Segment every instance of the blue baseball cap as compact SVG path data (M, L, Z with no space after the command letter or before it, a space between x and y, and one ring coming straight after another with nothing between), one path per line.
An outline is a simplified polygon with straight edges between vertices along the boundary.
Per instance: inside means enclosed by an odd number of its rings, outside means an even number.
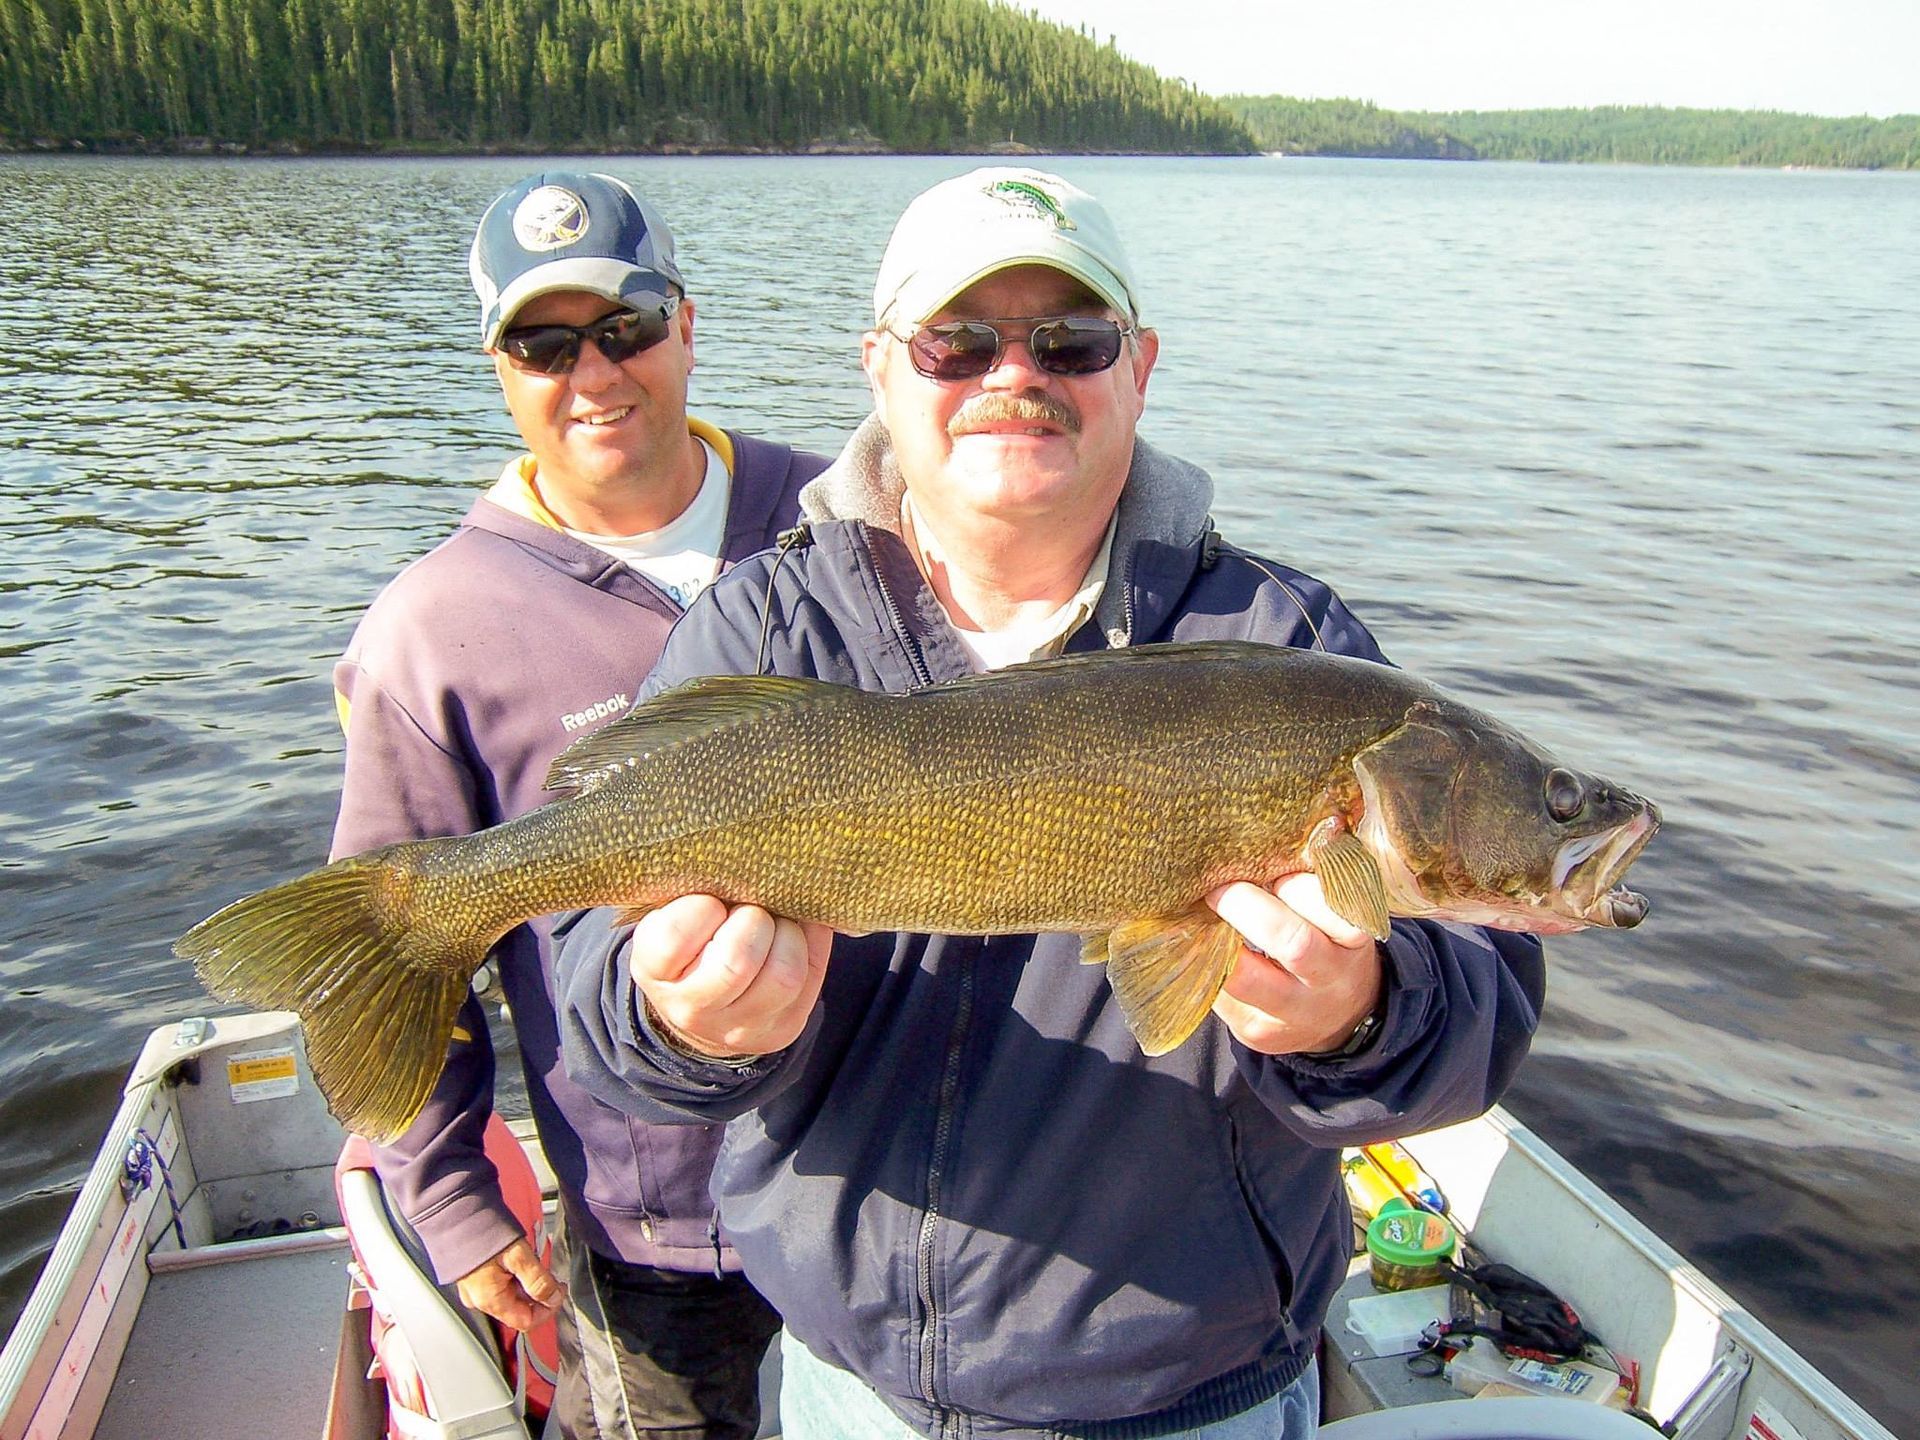
M545 172L526 178L495 199L481 218L470 252L470 276L481 303L482 345L490 350L520 307L535 297L557 291L583 290L636 308L685 291L675 260L672 235L664 221L623 181L599 173Z

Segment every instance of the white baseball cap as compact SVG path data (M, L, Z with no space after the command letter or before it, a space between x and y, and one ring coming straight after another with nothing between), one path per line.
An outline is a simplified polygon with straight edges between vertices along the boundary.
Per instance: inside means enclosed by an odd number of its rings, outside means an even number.
M1138 320L1139 308L1126 256L1109 215L1094 197L1058 176L1027 168L984 167L940 183L917 195L897 221L880 265L874 296L875 326L919 325L974 283L1004 269L1027 264L1045 265L1073 276L1128 320Z

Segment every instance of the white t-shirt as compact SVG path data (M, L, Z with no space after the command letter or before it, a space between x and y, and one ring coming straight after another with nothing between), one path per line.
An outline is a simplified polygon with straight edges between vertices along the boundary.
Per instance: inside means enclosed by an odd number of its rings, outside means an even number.
M1060 654L1070 636L1094 613L1108 577L1117 517L1117 512L1075 595L1053 612L992 631L968 630L957 624L952 625L957 638L979 666L988 671ZM902 494L902 527L911 537L919 533L910 496ZM910 544L926 543L915 539Z
M699 441L706 455L706 473L696 497L679 516L660 529L627 536L608 536L566 528L566 533L609 554L646 576L684 609L717 577L726 527L731 480L728 469L715 448L703 438Z

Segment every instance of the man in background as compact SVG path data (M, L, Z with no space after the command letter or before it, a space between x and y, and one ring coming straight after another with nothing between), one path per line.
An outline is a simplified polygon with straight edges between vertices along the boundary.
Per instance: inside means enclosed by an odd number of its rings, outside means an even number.
M1334 914L1310 873L1268 889L1240 882L1208 898L1244 941L1210 1021L1170 1054L1146 1057L1128 1031L1101 967L1081 965L1078 936L849 935L696 894L665 903L634 925L603 909L572 917L557 961L568 1072L603 1099L650 1118L741 1119L714 1175L722 1215L750 1275L784 1315L782 1426L788 1440L896 1440L952 1434L1296 1440L1317 1428L1316 1340L1351 1251L1340 1147L1468 1118L1498 1099L1528 1048L1544 990L1541 948L1533 937L1399 919L1383 944ZM908 206L886 247L862 357L875 411L803 498L808 541L724 576L686 616L646 686L649 695L700 674L763 670L896 693L1037 657L1162 641L1253 640L1383 659L1370 634L1324 583L1225 544L1210 528L1211 480L1135 436L1159 350L1112 222L1093 196L1044 172L986 169L935 186Z
M402 571L366 612L334 674L347 751L334 857L393 842L478 831L540 806L549 762L572 741L625 711L684 607L729 564L766 546L795 518L798 489L825 461L688 418L695 317L664 221L624 183L607 175L551 172L527 178L498 197L483 215L470 251L470 276L481 301L481 338L525 447L443 543ZM721 1126L661 1126L630 1118L572 1085L560 1065L545 921L509 933L490 956L508 1002L540 1139L560 1185L562 1284L541 1260L506 1204L481 1138L494 1101L495 1060L482 1003L468 995L438 1087L411 1129L375 1157L390 1198L421 1238L435 1273L470 1305L521 1331L555 1315L563 1360L549 1431L574 1440L605 1436L752 1437L758 1425L757 1370L778 1318L745 1280L720 1230L708 1184Z

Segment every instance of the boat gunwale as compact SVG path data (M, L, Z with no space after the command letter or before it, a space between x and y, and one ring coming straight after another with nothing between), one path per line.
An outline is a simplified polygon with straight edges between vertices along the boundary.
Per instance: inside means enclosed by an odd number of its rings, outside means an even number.
M111 1259L115 1239L130 1213L144 1209L139 1228L140 1251L129 1260L125 1277L108 1299L107 1321L96 1344L105 1338L131 1279L143 1290L149 1275L145 1240L161 1190L155 1185L130 1200L120 1189L125 1156L157 1110L160 1144L172 1135L176 1157L184 1142L177 1115L164 1089L164 1077L153 1077L127 1089L27 1302L0 1355L0 1434L12 1440L14 1420L22 1420L18 1433L24 1435L46 1401L68 1349L80 1333L80 1324L97 1279ZM93 1278L84 1289L76 1284L91 1262ZM15 1415L31 1393L32 1411L23 1417ZM52 1343L64 1322L66 1329L57 1346Z
M1739 1389L1739 1409L1750 1414L1762 1388L1793 1390L1805 1404L1860 1440L1899 1440L1856 1401L1745 1306L1718 1285L1503 1106L1496 1105L1475 1120L1404 1139L1401 1143L1427 1169L1422 1151L1444 1144L1446 1135L1486 1125L1542 1177L1561 1189L1576 1208L1590 1215L1667 1278L1670 1284L1720 1325L1725 1344L1739 1347L1754 1361Z

